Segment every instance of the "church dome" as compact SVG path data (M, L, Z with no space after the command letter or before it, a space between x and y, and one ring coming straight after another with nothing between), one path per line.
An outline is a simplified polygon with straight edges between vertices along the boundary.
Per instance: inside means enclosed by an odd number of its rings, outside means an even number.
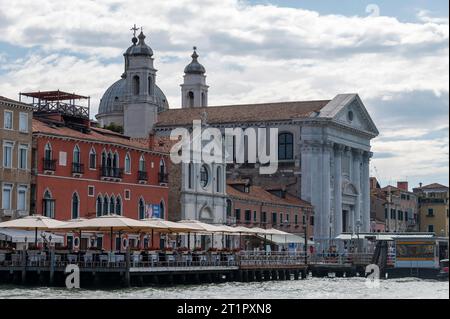
M203 65L200 64L197 59L198 59L199 56L196 51L196 49L194 46L194 51L191 57L192 57L192 62L185 67L184 72L184 73L189 74L204 74L206 71Z
M100 115L104 115L114 113L123 113L123 103L125 95L126 89L125 85L126 81L124 78L122 78L110 86L106 91L100 101L98 113ZM169 109L169 105L167 99L165 95L159 87L155 84L155 95L156 103L158 106L158 111L161 112Z
M129 47L125 53L125 55L137 56L140 55L149 56L153 56L153 51L145 42L145 40L146 36L144 35L142 31L141 32L138 37L138 38L134 37L132 38L133 45ZM139 38L139 42L138 41Z

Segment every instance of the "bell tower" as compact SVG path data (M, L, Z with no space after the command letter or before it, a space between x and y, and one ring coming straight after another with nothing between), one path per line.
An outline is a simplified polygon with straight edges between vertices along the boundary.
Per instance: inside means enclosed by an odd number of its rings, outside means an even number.
M122 77L125 78L125 85L126 91L124 105L124 134L131 137L147 137L157 120L158 108L155 92L155 82L157 70L154 67L153 51L145 42L146 37L141 29L140 34L136 38L136 31L139 29L135 26L131 29L134 33L132 40L132 44L124 54L125 64L125 71Z
M192 55L192 59L191 63L186 66L184 72L184 82L181 86L182 96L182 108L201 107L208 107L208 88L209 88L206 84L205 67L198 62L199 55L196 53L197 47L193 47L194 51Z

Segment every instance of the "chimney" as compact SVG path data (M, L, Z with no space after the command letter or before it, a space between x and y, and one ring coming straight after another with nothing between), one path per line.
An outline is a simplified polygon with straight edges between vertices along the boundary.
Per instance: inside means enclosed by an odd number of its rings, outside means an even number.
M406 181L401 181L397 182L397 188L401 189L405 191L408 191L408 182Z
M420 189L421 188L422 188L423 183L421 181L419 184Z

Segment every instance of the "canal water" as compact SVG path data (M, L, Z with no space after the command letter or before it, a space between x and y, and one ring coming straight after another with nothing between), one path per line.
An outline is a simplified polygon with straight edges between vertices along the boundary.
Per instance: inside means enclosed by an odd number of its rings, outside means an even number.
M216 284L189 285L166 287L157 287L99 290L70 290L63 288L28 288L0 285L0 299L7 298L37 298L41 299L52 298L98 298L121 298L182 299L198 298L203 299L237 299L241 298L259 299L263 298L276 299L280 298L287 299L291 298L300 299L325 299L329 298L336 299L344 298L359 299L377 299L381 298L394 299L426 299L430 298L449 299L449 282L438 281L409 278L381 280L378 287L368 287L364 278L311 278L295 281L278 281L243 283L239 282Z

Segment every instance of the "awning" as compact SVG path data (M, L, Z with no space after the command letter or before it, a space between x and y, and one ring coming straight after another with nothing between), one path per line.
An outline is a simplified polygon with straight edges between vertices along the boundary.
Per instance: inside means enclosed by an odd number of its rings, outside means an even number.
M16 243L25 243L25 238L27 238L27 242L30 243L34 242L35 237L35 233L36 232L32 231L13 229L0 229L0 236L4 236L7 237L7 240ZM62 236L46 232L38 231L38 242L43 242L43 238L42 238L41 234L45 234L45 237L48 242L50 235L52 238L51 242L54 243L64 244L64 237Z
M399 234L401 233L364 233L356 234L344 233L334 238L340 240L347 240L366 239L370 239L390 241L401 238L412 238L417 239L432 238L435 236L430 233L419 234L407 233Z
M266 235L265 239L276 244L283 244L288 243L286 244L293 243L297 243L304 244L305 241L303 237L292 234L283 235L279 234L275 234L273 235ZM308 245L312 245L315 243L312 241L308 240ZM259 238L264 239L264 236L258 235L256 236Z

